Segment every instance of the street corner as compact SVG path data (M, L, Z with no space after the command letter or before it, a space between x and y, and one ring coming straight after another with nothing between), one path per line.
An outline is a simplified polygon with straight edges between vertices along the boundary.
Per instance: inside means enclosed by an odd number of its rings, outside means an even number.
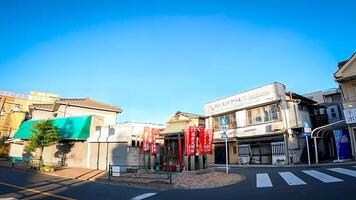
M221 187L239 183L245 180L245 176L236 173L228 174L222 172L216 171L210 171L202 174L186 173L185 173L174 175L173 178L174 189L203 189Z

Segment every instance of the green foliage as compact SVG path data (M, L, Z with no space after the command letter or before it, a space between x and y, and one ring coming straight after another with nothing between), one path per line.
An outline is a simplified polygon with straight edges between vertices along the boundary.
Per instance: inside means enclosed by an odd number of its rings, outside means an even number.
M28 152L33 152L39 147L42 151L44 147L50 146L56 144L60 143L61 137L60 130L53 124L53 120L48 120L44 121L40 121L34 124L33 123L33 127L30 131L34 134L29 138L29 145L24 149Z

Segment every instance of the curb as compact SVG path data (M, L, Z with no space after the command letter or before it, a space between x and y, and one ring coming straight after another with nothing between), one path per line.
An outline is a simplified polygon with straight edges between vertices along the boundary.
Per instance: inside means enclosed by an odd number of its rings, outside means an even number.
M337 163L331 163L313 164L309 165L307 164L289 165L229 165L229 169L238 168L290 168L305 167L309 167L313 168L325 166L345 165L356 164L356 161L347 161L349 162ZM209 168L216 169L225 169L225 164L211 164Z

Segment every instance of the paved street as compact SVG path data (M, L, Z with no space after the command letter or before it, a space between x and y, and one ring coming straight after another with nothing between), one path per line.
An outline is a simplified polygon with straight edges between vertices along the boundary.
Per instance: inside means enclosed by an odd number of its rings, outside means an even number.
M79 180L67 179L53 177L19 171L15 171L6 169L0 169L0 197L24 198L27 199L36 198L59 199L130 199L139 196L137 199L168 199L213 199L217 198L224 199L255 199L259 198L278 199L356 199L356 164L352 165L339 165L316 167L287 167L255 168L234 168L229 171L232 173L238 173L245 176L246 180L240 183L220 188L189 190L157 190L134 188L122 186L97 183Z

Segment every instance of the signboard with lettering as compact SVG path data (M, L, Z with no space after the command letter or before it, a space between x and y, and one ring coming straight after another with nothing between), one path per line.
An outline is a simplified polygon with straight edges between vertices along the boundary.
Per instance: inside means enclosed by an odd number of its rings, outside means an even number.
M346 123L349 124L356 123L356 109L347 109L349 110L344 110L344 114Z
M158 150L157 149L155 138L158 136L159 136L160 132L160 130L155 128L152 128L151 131L151 142L150 140L151 146L151 153L152 155L156 155Z
M279 83L273 83L262 87L235 95L225 98L209 103L205 105L205 115L209 116L233 110L243 109L244 108L265 103L276 101L280 98L285 98L285 92L284 85Z

